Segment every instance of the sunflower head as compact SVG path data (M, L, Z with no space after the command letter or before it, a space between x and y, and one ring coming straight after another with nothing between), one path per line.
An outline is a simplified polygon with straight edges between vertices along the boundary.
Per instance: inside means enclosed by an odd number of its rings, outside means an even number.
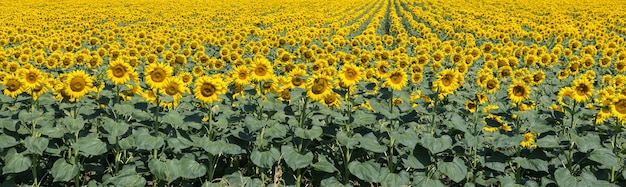
M130 75L132 74L133 68L127 63L120 59L116 59L118 60L113 60L108 66L108 68L106 74L108 79L112 81L115 85L119 85L124 84L130 80Z
M507 91L508 95L512 102L517 103L519 103L529 98L530 93L530 89L524 82L520 81L514 81L509 87Z
M589 100L594 90L593 85L590 81L584 78L580 78L573 81L573 85L572 86L574 90L573 98L575 101L580 103L585 102Z
M385 85L390 87L395 90L401 90L408 84L407 73L400 69L394 69L389 73L387 78L386 79Z
M273 68L270 62L270 61L263 57L260 57L255 59L251 66L251 77L253 80L260 81L266 81L270 80L274 77L274 73Z
M70 101L78 101L89 92L93 91L94 87L93 82L95 82L95 78L81 70L77 70L68 74L64 84L65 84L64 88L64 92L70 97Z
M349 86L356 85L363 77L362 69L354 64L348 63L349 64L344 64L341 69L338 76L341 81L347 86Z
M144 72L144 80L146 84L150 86L154 89L161 89L166 86L165 85L165 80L170 77L171 77L173 72L173 68L167 64L161 63L154 63L146 66Z
M331 85L332 85L331 78L327 76L319 74L314 74L307 82L307 96L313 100L319 101L323 101L326 96L328 95L332 92Z
M25 87L24 85L25 85L24 81L17 76L13 74L7 74L4 78L3 82L2 83L5 87L3 91L4 95L14 98L15 98L24 91Z
M465 103L465 109L470 112L472 113L476 112L477 107L476 102L469 100Z
M228 86L226 82L219 76L203 76L196 79L193 91L195 98L202 102L207 103L211 103L221 101L221 100L218 96L226 93L227 86Z

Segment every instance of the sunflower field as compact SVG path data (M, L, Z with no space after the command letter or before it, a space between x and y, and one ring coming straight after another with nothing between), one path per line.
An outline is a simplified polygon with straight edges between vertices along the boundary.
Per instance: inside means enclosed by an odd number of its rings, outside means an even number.
M622 0L533 1L529 0L315 0L240 0L218 1L192 0L147 0L125 1L103 0L0 0L0 185L5 186L474 186L626 186L626 2Z

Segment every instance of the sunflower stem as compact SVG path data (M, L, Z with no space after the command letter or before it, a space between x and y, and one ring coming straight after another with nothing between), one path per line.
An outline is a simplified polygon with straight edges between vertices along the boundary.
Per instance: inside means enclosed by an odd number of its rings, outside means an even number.
M299 127L303 127L304 125L306 115L306 111L308 103L308 97L305 96L304 102L302 106L300 116L299 123Z
M390 88L390 92L389 107L389 113L392 113L393 111L393 97L394 99L393 94L394 89Z
M433 101L433 112L431 120L431 135L434 135L435 134L434 130L435 132L435 121L437 113L437 106L438 96L435 96L435 99Z

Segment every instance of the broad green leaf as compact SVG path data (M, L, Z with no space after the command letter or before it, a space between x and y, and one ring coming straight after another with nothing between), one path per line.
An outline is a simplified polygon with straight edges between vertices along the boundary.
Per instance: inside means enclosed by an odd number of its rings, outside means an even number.
M125 123L116 122L110 118L105 118L104 122L102 126L109 136L113 136L114 137L124 135L128 130L130 126L129 124Z
M356 134L349 138L345 131L339 131L338 133L337 131L336 137L337 141L342 145L343 145L349 148L349 149L353 148L357 145L359 144L359 140L363 137L359 134Z
M53 165L50 171L50 172L54 179L54 182L66 182L72 180L75 176L79 174L80 169L79 166L74 165L66 162L65 158L58 158Z
M269 126L271 127L266 128L264 133L266 137L270 137L271 139L276 138L284 138L287 134L287 128L283 125L279 123L275 123L272 125Z
M372 124L376 123L376 116L372 114L366 112L362 110L356 110L352 115L354 122L353 120L354 125L359 126L369 125Z
M265 151L261 152L257 150L255 150L251 153L250 158L255 165L262 168L269 168L273 166L277 162L280 157L280 153L278 149L272 147L269 151Z
M306 129L298 127L294 130L294 133L297 137L305 139L309 139L312 140L317 138L320 137L323 132L322 128L318 126L314 126L310 129Z
M424 134L421 140L421 144L426 148L433 154L439 153L444 151L452 147L452 140L449 135L444 135L438 138L436 138L429 134Z
M317 160L319 160L315 163L310 165L314 168L314 169L320 171L328 173L332 173L338 170L336 168L334 165L335 164L330 163L326 157L322 154L319 154Z
M413 183L416 184L413 186L436 187L445 187L445 185L439 180L437 179L429 178L424 172L420 172L415 174L414 175Z
M193 179L201 177L205 175L206 175L206 166L197 162L191 155L184 155L178 163L181 168L181 177L188 179Z
M185 126L184 123L183 116L179 113L175 111L170 111L165 115L164 115L162 119L164 123L171 125L174 129L179 129L186 130L187 128L186 124Z
M115 186L146 186L146 179L140 175L138 174L134 175L130 175L122 176L115 177L111 184L112 184Z
M148 162L148 166L150 170L150 172L162 180L168 181L168 183L170 183L180 177L182 172L181 168L180 168L178 160L174 161L175 160L170 160L162 161L155 159L153 159Z
M247 128L248 128L249 132L255 132L259 130L267 124L267 122L263 121L261 121L255 118L250 115L246 115L245 120L244 118L244 123Z
M7 153L6 157L4 157L4 165L2 169L2 174L15 173L19 173L25 171L30 167L32 163L30 158L25 156L21 153L17 153L15 149L16 148L11 148Z
M408 130L400 134L398 131L395 131L391 132L390 136L395 139L395 141L405 146L410 148L414 148L418 142L419 140L419 136L412 130Z
M610 150L606 148L600 148L594 150L590 153L589 158L591 160L599 163L603 165L604 166L616 166L619 164L618 159L618 157Z
M18 115L18 119L22 122L24 123L28 123L38 119L42 117L43 112L39 110L29 111L31 110L21 110Z
M364 136L361 137L359 141L360 143L359 147L360 147L369 151L371 151L377 153L382 153L386 151L387 149L387 147L379 144L378 142L379 142L376 136L372 133L369 133Z
M311 164L313 159L313 153L309 152L305 154L301 154L299 153L291 146L289 146L285 145L281 147L281 153L283 154L283 158L289 167L294 170L304 168Z
M185 138L180 136L176 137L173 137L169 138L166 140L167 146L167 148L172 149L173 149L173 151L178 153L181 152L182 149L185 149L193 145L193 143Z
M548 135L540 139L537 139L537 146L541 148L560 148L559 141L555 135Z
M541 171L548 172L548 168L549 164L547 161L539 159L531 159L520 157L516 157L515 156L514 161L519 164L522 168L535 171Z
M468 131L470 126L467 126L470 124L458 114L457 113L453 113L450 119L447 120L443 123L446 125L454 129L460 130L460 131L468 133L470 131Z
M569 186L573 187L574 186L578 186L578 184L577 179L573 176L571 174L569 170L565 168L558 168L554 173L554 177L556 181L559 186Z
M67 130L68 130L73 133L76 132L77 132L83 129L85 122L81 116L79 116L75 119L71 117L67 116L63 118L58 121L65 126Z
M34 137L28 136L24 141L24 145L27 149L27 153L32 154L43 155L43 153L47 147L49 143L49 141L47 138L43 137Z
M146 131L148 130L137 130L135 136L135 144L137 148L137 149L144 150L151 150L158 149L164 145L165 143L163 137L159 136L156 137L151 135Z
M461 158L455 157L452 162L441 162L438 164L439 166L438 168L441 172L446 174L449 178L458 183L465 179L467 172L467 167L464 162Z
M574 141L580 151L585 153L593 149L600 147L600 142L601 144L600 137L596 134L588 134L586 135L581 137L574 135Z
M490 169L501 172L505 172L505 169L507 165L505 163L505 156L501 154L494 154L496 155L486 156L485 159L485 166L489 168Z
M0 134L0 149L3 149L11 147L16 145L20 143L13 137L5 134Z
M42 133L42 134L51 138L62 138L65 134L67 130L62 125L58 125L56 126L45 126L39 129L38 131Z
M329 186L338 187L342 187L347 186L340 182L333 176L331 176L331 177L323 179L321 182L320 186Z
M79 150L82 155L89 156L97 156L103 154L107 152L107 147L106 143L95 137L91 136L92 137L83 137L79 138L77 142L72 146L75 149Z
M379 175L379 173L381 169L379 165L379 164L371 162L372 161L361 162L357 161L353 161L349 163L348 168L351 174L352 174L362 180L369 182L380 182L378 181Z
M409 183L408 178L403 178L399 175L395 173L390 173L389 172L382 182L382 186L407 186Z

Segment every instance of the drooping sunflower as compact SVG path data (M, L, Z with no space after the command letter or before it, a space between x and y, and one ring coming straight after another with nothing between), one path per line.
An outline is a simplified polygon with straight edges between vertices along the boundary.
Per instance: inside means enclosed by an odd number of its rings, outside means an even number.
M389 87L395 90L402 90L408 84L408 80L406 72L401 69L395 69L391 71L387 77L385 82L384 85Z
M573 87L575 91L572 96L575 101L580 103L588 101L591 97L592 94L594 90L593 85L588 79L582 78L580 78L573 81L573 83L572 87Z
M514 81L509 87L507 91L508 95L512 102L517 103L519 103L529 98L530 93L530 89L524 82L520 81Z
M78 101L89 92L91 92L94 88L93 82L95 82L95 78L81 70L75 70L67 75L67 79L65 81L64 92L70 97L70 101L75 102L73 101Z
M203 76L198 78L195 82L193 91L195 98L202 102L207 103L219 102L221 100L218 96L226 93L227 85L225 81L219 76Z
M351 63L349 63L343 65L339 73L338 77L345 85L349 87L349 86L356 85L363 77L363 73L361 68Z
M529 133L526 133L522 136L526 139L519 144L524 148L536 148L537 146L537 144L535 142L537 135L538 134L531 132L527 132Z
M14 98L15 98L20 94L24 92L25 86L24 80L21 79L17 76L13 74L9 73L4 77L4 81L2 83L5 87L3 91L4 95Z
M309 79L307 83L307 96L313 100L318 101L323 101L326 96L330 94L331 94L332 90L331 85L332 85L331 78L327 76L319 74L315 74L310 78Z
M543 70L539 70L535 71L532 75L532 84L530 85L537 85L542 84L545 79L545 72L544 74Z
M165 87L165 80L173 75L173 68L167 64L163 63L153 63L146 66L144 72L144 81L146 84L154 89L161 89Z
M127 83L130 79L130 74L132 74L133 70L133 68L128 64L122 60L118 58L117 60L113 60L108 66L107 73L106 71L107 78L111 80L115 85L121 85Z
M247 67L243 66L236 66L238 67L234 67L230 74L230 79L237 85L246 85L250 83L251 75L250 71Z

